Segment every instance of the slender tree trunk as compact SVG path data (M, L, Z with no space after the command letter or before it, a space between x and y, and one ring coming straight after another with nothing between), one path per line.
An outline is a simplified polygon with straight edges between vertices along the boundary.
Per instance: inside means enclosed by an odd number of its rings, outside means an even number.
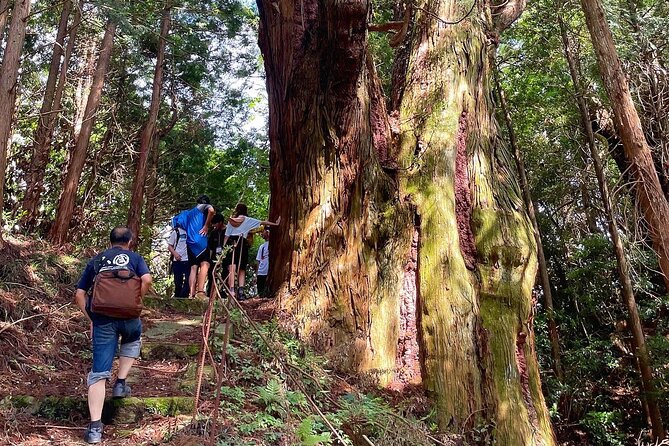
M564 381L564 374L561 362L561 351L557 326L555 316L551 286L548 269L543 247L542 239L530 190L523 157L517 142L512 120L504 92L495 73L494 77L502 112L509 136L510 143L519 175L520 184L525 203L532 226L537 248L539 271L546 309L546 315L548 323L548 331L551 348L551 356L553 363L553 369L560 383Z
M84 51L84 63L80 68L80 73L78 73L78 80L74 95L75 109L72 128L73 134L72 138L75 144L79 137L84 118L86 106L93 82L93 76L96 65L96 39L91 37L88 41Z
M59 201L55 221L50 232L50 240L54 243L61 244L65 242L69 229L71 219L74 209L80 178L85 161L89 143L95 121L97 110L102 94L105 78L111 57L114 36L116 29L116 24L109 20L106 26L96 70L93 79L91 90L88 99L81 130L71 155L63 188Z
M158 170L158 168L160 139L157 137L152 141L148 166L148 174L146 186L146 205L144 217L148 227L152 227L155 222L157 203Z
M155 137L157 119L160 106L163 81L163 68L166 44L171 22L170 17L170 6L166 5L162 15L159 44L154 74L152 96L148 117L141 134L140 145L133 183L131 201L128 216L127 225L135 236L134 242L135 246L140 242L140 225L147 173L147 164L151 149L152 141Z
M629 267L623 244L618 232L615 221L615 217L604 172L603 164L598 152L595 137L590 124L590 115L584 97L584 93L578 72L575 59L571 49L564 22L560 16L559 21L564 53L567 60L575 90L582 126L594 165L599 187L617 262L619 276L622 287L622 295L624 303L628 310L630 325L634 341L635 353L641 374L641 380L654 438L661 441L665 436L664 428L657 400L657 395L648 351L636 303L629 271Z
M663 193L653 161L650 149L645 138L640 120L631 97L627 80L621 66L610 29L606 20L603 9L599 0L581 0L582 6L597 58L603 82L614 111L614 123L622 141L626 157L630 163L631 171L636 184L637 201L645 217L665 282L665 286L669 291L669 217L669 204Z
M19 66L20 58L24 42L28 15L30 10L30 0L16 0L12 12L12 18L9 29L7 42L0 72L0 248L3 244L2 235L4 204L4 187L7 164L8 147L10 143L11 128L15 107Z
M72 2L69 0L64 3L56 40L53 50L52 58L43 101L37 128L35 132L32 156L26 179L26 190L22 204L25 214L22 222L29 228L34 228L38 218L45 170L50 157L51 143L55 125L58 119L69 63L74 47L77 31L81 21L81 11L82 1L77 8L72 25L69 30L68 45L64 48L64 41L67 34L67 23L71 12ZM61 55L63 60L61 65Z

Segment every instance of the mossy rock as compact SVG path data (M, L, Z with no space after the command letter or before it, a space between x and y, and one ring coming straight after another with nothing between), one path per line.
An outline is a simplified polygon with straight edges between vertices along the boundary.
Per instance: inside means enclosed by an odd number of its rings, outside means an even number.
M105 401L102 417L103 423L108 424L119 423L123 424L134 423L142 419L146 413L156 414L164 416L173 416L192 413L194 406L194 397L152 397L150 398L137 398L109 399ZM31 396L11 396L0 400L0 408L11 407L18 410L22 409L41 417L53 420L69 420L75 418L89 419L88 404L85 398L47 396L39 399Z
M197 357L200 351L200 344L184 344L164 343L142 342L141 357L144 359L158 360L163 359L187 359Z
M145 307L155 309L170 309L185 314L202 315L206 310L209 302L193 299L162 298L154 297L145 297L143 301Z
M179 390L187 392L194 392L197 387L197 380L198 364L192 363L188 365L186 370L179 380L178 385ZM214 368L208 364L204 366L203 376L205 381L214 382L215 380L215 375Z

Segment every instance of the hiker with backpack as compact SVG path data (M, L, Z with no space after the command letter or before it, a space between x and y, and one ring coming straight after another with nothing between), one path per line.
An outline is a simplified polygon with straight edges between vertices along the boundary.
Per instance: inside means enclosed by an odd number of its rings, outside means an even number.
M186 242L188 258L191 266L189 282L190 288L189 297L197 297L206 298L205 285L211 265L211 260L208 245L208 233L215 211L214 207L210 203L210 198L206 195L202 195L196 199L196 206L192 208L181 212L172 219L172 227L184 229L186 233Z
M111 379L112 364L118 349L119 363L117 378L111 392L114 398L122 398L130 395L130 388L126 383L127 376L136 359L140 356L142 325L139 317L142 309L142 299L151 286L152 277L145 261L140 255L130 250L129 246L133 238L132 232L124 225L112 229L110 236L111 247L89 261L79 281L75 295L75 302L91 323L92 351L93 355L92 366L87 378L88 392L88 403L91 421L84 434L84 440L89 444L102 442L103 426L101 419L106 390L106 382Z
M170 253L170 270L172 273L174 281L174 298L186 298L189 296L190 282L189 280L191 267L189 263L186 243L187 237L186 231L180 228L173 228L167 242L167 248Z
M247 206L243 203L238 203L232 216L228 220L225 233L224 244L231 248L226 255L224 266L227 266L228 272L228 285L231 295L239 300L245 300L244 288L245 284L245 276L248 260L248 251L250 243L247 242L247 237L251 231L261 226L278 226L280 223L280 217L276 222L266 221L261 221L247 216L248 212ZM238 287L235 289L235 279L237 279Z

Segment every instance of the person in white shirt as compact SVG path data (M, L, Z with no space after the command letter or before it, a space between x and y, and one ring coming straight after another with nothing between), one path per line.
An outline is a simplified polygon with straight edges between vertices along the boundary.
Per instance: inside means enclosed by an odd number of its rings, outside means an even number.
M189 295L189 279L191 266L188 258L186 241L187 237L186 231L180 228L176 228L172 230L167 242L167 248L172 257L171 269L174 279L174 294L175 298L187 298Z
M250 231L261 226L278 226L280 222L280 217L276 222L266 221L261 221L247 216L248 210L247 206L240 202L236 207L232 217L229 218L226 228L224 243L232 248L227 252L224 264L228 269L228 284L231 294L239 300L245 300L244 290L245 280L245 274L248 261L248 250L249 244L246 239ZM238 283L238 288L235 288L235 278Z
M266 283L269 270L269 231L266 227L262 232L261 236L265 241L259 248L256 256L257 266L257 286L258 296L263 298L268 296L267 283Z

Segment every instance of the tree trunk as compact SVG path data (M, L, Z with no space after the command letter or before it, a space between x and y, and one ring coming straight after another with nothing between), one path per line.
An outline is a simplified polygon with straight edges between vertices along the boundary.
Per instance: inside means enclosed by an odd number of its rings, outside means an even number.
M397 349L399 305L403 261L409 250L411 231L411 217L405 206L396 202L395 184L379 167L376 151L390 140L385 112L376 114L373 109L384 104L372 101L375 73L367 57L366 36L367 4L307 1L300 5L288 0L259 0L261 23L259 42L264 55L270 109L271 219L282 218L280 230L271 232L272 254L270 278L272 290L277 291L284 317L290 320L297 334L322 351L327 351L337 368L368 373L387 385L393 380Z
M400 164L407 172L406 191L416 205L420 223L419 264L421 315L421 337L425 387L436 401L439 425L468 429L482 422L495 424L494 437L499 444L519 445L554 444L554 439L541 388L532 328L532 291L537 267L536 248L531 225L524 210L511 155L498 134L490 83L492 47L487 33L501 33L522 11L524 2L508 2L491 12L484 5L472 15L467 7L454 0L443 0L436 2L420 2L409 44L411 48L399 117L402 160Z
M133 243L136 247L140 240L140 225L147 173L147 163L151 149L152 141L155 136L157 119L160 106L163 81L163 68L166 44L171 22L170 17L170 6L166 5L162 15L159 44L154 74L152 96L148 117L141 134L140 145L133 183L131 201L127 221L127 225L135 236Z
M532 332L531 293L536 272L536 248L508 152L498 137L489 85L490 66L487 39L478 12L459 25L445 26L435 16L447 20L468 15L451 0L419 5L422 12L411 32L399 117L389 122L371 59L367 53L368 3L306 0L302 2L259 0L261 49L264 55L270 111L271 218L283 217L280 229L272 232L271 288L278 292L284 321L311 344L330 355L336 368L372 374L382 384L391 384L401 374L395 369L409 357L398 346L410 329L405 323L413 308L420 340L423 383L434 400L441 428L465 430L482 422L491 426L498 445L555 445L541 389ZM511 1L494 11L497 29L507 27L525 4ZM391 143L390 129L397 133L398 147Z
M16 0L12 12L12 18L9 29L8 38L0 71L0 248L3 244L2 235L4 204L4 187L7 164L8 147L10 143L11 128L15 107L19 66L20 58L24 42L28 15L30 10L30 0Z
M69 0L64 3L53 52L37 129L35 131L31 162L26 177L26 190L22 204L25 214L23 218L24 225L28 228L34 228L38 218L45 170L48 162L51 150L51 142L55 124L60 114L61 101L65 85L69 62L73 50L77 32L81 19L81 2L76 11L72 26L69 31L68 44L63 52L65 38L67 34L67 24L73 3ZM61 65L61 57L64 53L63 61Z
M96 38L91 38L87 43L84 52L83 63L78 74L77 86L74 95L75 108L72 128L73 134L72 138L75 145L80 133L84 118L86 106L93 82L93 76L96 65Z
M642 397L646 403L653 433L653 437L657 440L662 440L665 436L663 424L657 398L657 390L655 385L648 351L636 303L629 271L629 265L625 254L624 247L616 226L614 213L604 172L603 164L598 152L595 137L590 122L590 115L584 97L584 92L580 79L563 20L559 18L564 53L567 60L576 94L576 99L579 109L582 126L594 165L599 187L617 262L619 277L622 287L622 293L623 301L627 308L633 339L634 351L641 374L641 380L644 393Z
M614 111L614 123L623 144L625 154L630 164L632 175L636 183L637 201L648 225L654 248L658 256L660 268L664 276L665 286L669 291L669 226L669 204L663 193L653 161L650 149L645 138L640 120L631 97L627 80L621 66L611 32L605 18L603 9L599 0L581 0L582 6L597 58L603 82Z
M76 199L78 187L82 171L86 158L87 150L95 121L97 109L101 98L105 79L111 57L114 36L116 29L116 23L108 21L102 43L97 65L88 99L80 133L71 155L63 188L59 201L55 220L49 235L51 242L58 244L64 243L67 237Z
M523 157L517 142L512 120L504 92L495 73L495 83L498 94L500 105L509 136L510 143L518 172L522 193L532 226L537 248L539 272L545 302L548 325L548 333L551 346L551 356L553 363L553 368L556 376L561 383L565 380L561 362L561 351L557 326L555 319L552 292L548 269L543 247L542 239L530 190Z

